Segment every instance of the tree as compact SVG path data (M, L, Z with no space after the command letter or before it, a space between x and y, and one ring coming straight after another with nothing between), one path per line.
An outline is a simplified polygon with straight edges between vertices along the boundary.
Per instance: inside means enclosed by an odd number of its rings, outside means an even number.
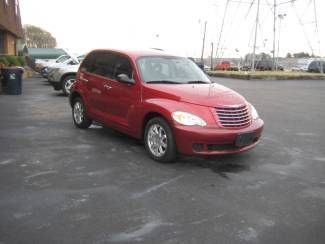
M52 48L56 47L57 43L55 38L47 31L43 29L36 26L30 25L24 25L24 29L27 47L32 48Z
M287 53L286 58L292 58L292 57L291 53Z
M293 54L294 58L307 58L312 57L308 54L310 53L300 52L299 53L295 53Z
M270 55L263 52L262 53L256 54L255 57L255 61L266 61L271 60L271 56ZM244 62L247 63L251 63L252 61L252 56L254 56L250 53L249 53L245 55Z

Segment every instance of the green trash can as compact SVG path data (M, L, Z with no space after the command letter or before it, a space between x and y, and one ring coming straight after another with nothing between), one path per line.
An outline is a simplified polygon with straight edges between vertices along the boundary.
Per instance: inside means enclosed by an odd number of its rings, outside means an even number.
M7 68L2 68L1 71L3 78L4 92L9 95L18 95L22 94L22 78L24 70L22 67L5 67Z

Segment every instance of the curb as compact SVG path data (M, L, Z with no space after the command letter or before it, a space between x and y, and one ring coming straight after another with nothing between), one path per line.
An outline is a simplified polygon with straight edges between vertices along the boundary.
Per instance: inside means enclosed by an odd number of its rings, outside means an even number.
M271 76L273 75L253 74L242 74L226 73L222 73L208 72L208 75L214 77L232 78L236 79L249 80L255 80L259 79L266 80L325 80L325 75L301 75L295 76L281 75L277 75Z

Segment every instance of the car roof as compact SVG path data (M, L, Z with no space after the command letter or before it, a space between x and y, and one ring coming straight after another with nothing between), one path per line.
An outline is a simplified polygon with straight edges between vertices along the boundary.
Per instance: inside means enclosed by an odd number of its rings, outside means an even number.
M107 51L114 52L126 55L130 57L131 59L135 60L140 57L147 56L176 56L178 55L174 55L166 53L166 52L154 49L143 50L139 50L117 49L109 49L103 48L105 49L95 49L90 52L99 51Z

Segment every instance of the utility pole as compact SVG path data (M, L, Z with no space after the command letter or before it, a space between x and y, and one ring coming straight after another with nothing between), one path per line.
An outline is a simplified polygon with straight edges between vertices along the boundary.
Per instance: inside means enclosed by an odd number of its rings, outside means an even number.
M256 49L257 33L258 28L259 16L260 0L258 0L257 3L257 11L256 15L255 32L254 43L253 48L252 65L252 70L254 73L255 69L255 55Z
M324 73L323 61L321 55L321 45L320 41L318 25L318 21L316 7L316 0L313 1L314 12L315 26L317 34L318 42L317 40L318 44L318 51L320 68L320 72L321 74Z
M273 49L272 66L272 70L275 70L275 50L276 34L276 6L277 6L276 4L276 0L274 0L273 13Z
M204 52L205 43L206 31L207 21L205 21L204 28L203 38L202 49L201 58L201 62L204 66L204 58L203 60Z
M211 58L210 62L211 66L210 65L210 70L213 71L213 64L214 66L213 61L213 54L214 44L215 43L211 42L211 53L210 60Z

